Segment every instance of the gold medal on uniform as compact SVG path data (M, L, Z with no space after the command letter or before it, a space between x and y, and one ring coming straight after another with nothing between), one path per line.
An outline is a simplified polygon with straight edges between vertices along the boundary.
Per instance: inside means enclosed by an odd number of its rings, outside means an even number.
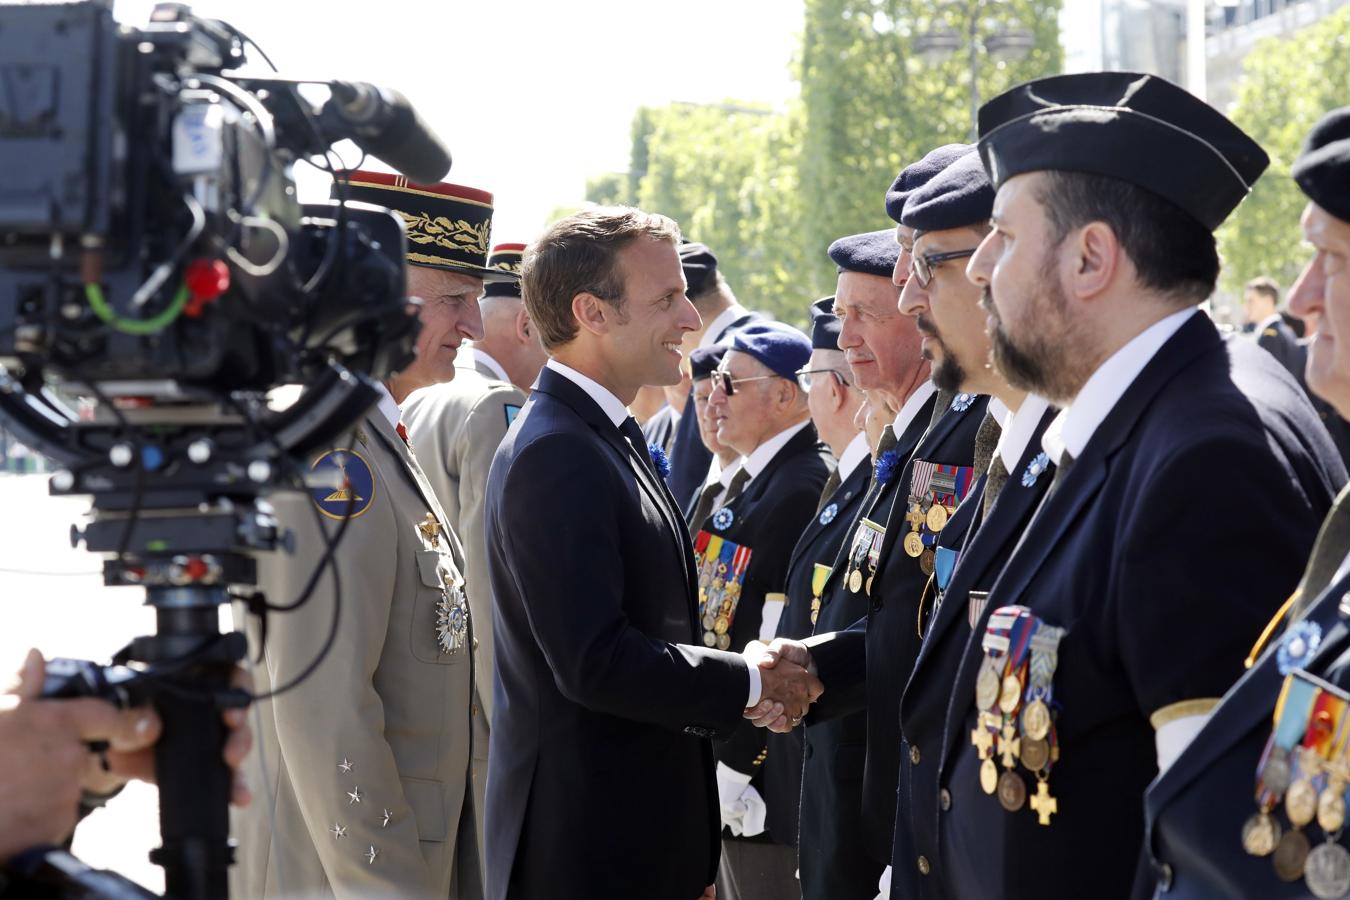
M997 767L992 758L988 758L983 761L980 768L980 784L983 791L987 794L994 794L998 783L999 777Z
M1244 824L1242 830L1242 842L1244 850L1249 854L1255 856L1268 856L1274 852L1282 835L1282 829L1277 820L1266 810L1252 815Z
M905 536L903 546L907 555L913 558L918 558L923 554L925 549L923 544L921 535L917 532L911 532Z
M854 569L849 576L848 586L850 591L857 594L863 587L863 577L860 569Z
M936 502L927 510L926 523L930 531L935 533L941 531L949 521L949 514L947 508Z

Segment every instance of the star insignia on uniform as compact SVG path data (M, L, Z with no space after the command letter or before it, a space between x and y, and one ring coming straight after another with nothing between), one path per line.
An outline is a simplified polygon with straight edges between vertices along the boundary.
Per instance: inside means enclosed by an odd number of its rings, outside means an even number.
M335 839L340 839L346 836L347 832L347 828L339 823L336 823L328 830L334 835Z
M436 607L436 628L437 642L442 654L449 654L457 652L464 646L468 631L469 611L465 593L460 585L453 585L444 589Z
M724 531L731 525L734 520L734 514L732 510L724 507L716 512L712 519L712 524L716 529Z
M838 503L830 503L821 511L818 522L822 525L829 525L834 519L838 512Z
M393 817L393 815L388 809L384 809L382 813L382 818L381 827L386 829Z
M344 757L344 758L337 766L340 771L345 774L349 773L353 770L353 766L348 759Z
M973 403L975 399L975 395L963 392L958 394L951 402L950 409L958 413L966 411Z
M351 791L347 792L347 796L350 798L349 805L353 805L362 802L363 797L358 787Z
M372 844L364 855L367 860L368 864L373 864L373 863L378 855L378 850Z
M1040 476L1049 467L1049 458L1047 453L1041 452L1029 463L1021 478L1023 487L1032 487L1036 483Z

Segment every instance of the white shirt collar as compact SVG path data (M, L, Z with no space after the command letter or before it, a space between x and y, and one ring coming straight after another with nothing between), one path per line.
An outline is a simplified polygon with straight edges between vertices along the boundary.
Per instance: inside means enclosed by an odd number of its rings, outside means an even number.
M762 443L744 460L744 467L749 473L751 481L756 478L783 447L797 434L810 424L811 420L807 419L778 433Z
M1260 322L1255 326L1254 331L1258 335L1267 328L1276 327L1283 321L1283 316L1278 312L1272 314Z
M1133 382L1161 348L1199 309L1188 307L1156 322L1137 335L1102 364L1089 378L1077 395L1050 424L1042 438L1042 444L1050 459L1059 465L1066 451L1076 459L1080 456L1094 433Z
M700 339L699 348L715 345L720 337L723 331L735 321L749 312L737 303L733 303L732 305L719 314L709 325Z
M544 365L571 381L583 390L601 409L617 428L630 415L624 405L612 392L589 377L550 357Z
M477 347L469 347L469 355L458 358L464 361L464 365L460 366L457 359L457 367L468 369L473 369L480 365L488 369L499 380L510 383L510 379L504 368L490 355Z
M737 473L745 463L745 457L738 457L720 471L715 480L721 483L723 490L729 488L731 482ZM714 463L717 463L715 456ZM715 479L710 479L710 482Z
M839 479L841 483L849 478L861 462L870 453L866 432L861 430L849 444L839 458L837 468Z
M935 392L936 388L931 381L924 381L901 407L894 421L893 427L897 438L904 433L915 417L920 409Z
M378 411L388 420L391 427L397 428L401 415L399 406L386 386L382 383L377 383L380 394L377 404Z
M1012 473L1024 454L1037 425L1050 404L1047 399L1034 394L1028 394L1017 411L1008 410L1003 404L999 404L1006 412L1001 419L1002 431L995 451L1002 460L1007 471ZM996 402L996 398L991 398L990 407Z

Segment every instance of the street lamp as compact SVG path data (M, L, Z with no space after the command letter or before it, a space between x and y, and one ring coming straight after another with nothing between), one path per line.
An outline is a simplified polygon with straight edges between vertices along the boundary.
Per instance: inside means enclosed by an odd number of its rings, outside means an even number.
M980 101L978 78L979 66L979 54L981 50L997 61L1011 62L1025 57L1035 44L1034 35L1015 21L1001 22L983 16L986 11L1003 4L1007 0L948 0L937 5L940 11L964 12L968 27L964 35L947 25L939 25L918 36L914 43L914 51L921 58L930 63L939 63L964 47L969 53L972 135L978 134L977 118Z

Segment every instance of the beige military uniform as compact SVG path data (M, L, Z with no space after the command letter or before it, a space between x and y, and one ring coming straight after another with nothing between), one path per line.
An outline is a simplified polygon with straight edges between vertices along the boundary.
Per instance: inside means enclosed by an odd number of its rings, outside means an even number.
M403 418L418 458L431 485L465 548L468 597L478 643L475 655L477 697L474 704L475 754L473 769L474 800L481 836L486 782L489 725L493 692L492 605L483 514L487 478L492 459L514 416L526 402L525 394L483 361L483 352L475 350L475 367L457 369L454 380L414 392L403 404Z
M278 553L260 563L259 583L274 605L296 600L325 550L319 522L330 535L351 515L334 557L340 577L340 615L333 647L312 675L292 690L255 706L256 745L244 768L255 799L248 809L234 811L233 832L240 845L231 875L231 895L243 898L481 898L481 868L474 819L466 802L471 754L472 638L462 576L462 551L419 467L386 415L376 408L362 423L349 447L319 455L313 465L346 473L345 487L275 495L279 520L297 536L294 557ZM264 660L252 672L259 694L290 680L316 657L327 639L334 614L335 584L328 567L310 600L297 611L268 615ZM258 631L250 621L250 658L256 658Z

